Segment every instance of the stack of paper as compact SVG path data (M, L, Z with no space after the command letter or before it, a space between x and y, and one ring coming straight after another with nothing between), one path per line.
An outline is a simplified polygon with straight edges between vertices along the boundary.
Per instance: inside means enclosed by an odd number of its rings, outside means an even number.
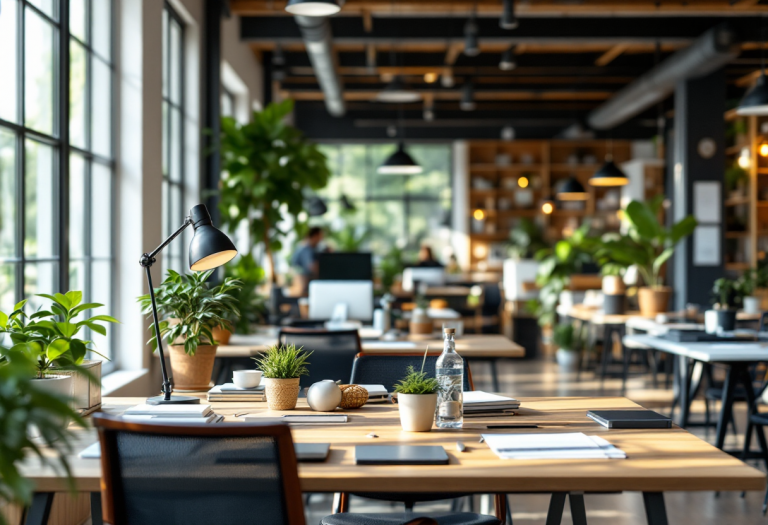
M243 401L262 402L266 400L265 393L265 389L264 385L249 389L238 387L232 383L226 383L226 384L214 386L207 394L207 400L212 402L231 401Z
M507 397L479 391L467 391L463 393L463 408L465 417L486 417L510 415L514 415L520 404L518 400Z
M122 415L123 419L134 422L169 423L177 424L212 423L217 423L223 420L223 416L214 413L209 405L197 404L183 405L185 404L175 405L171 404L167 405L154 405L142 404L130 408Z
M483 438L490 448L502 459L626 459L626 454L599 436L588 436L583 433L557 433L545 434L538 433L534 434L483 434Z
M368 391L369 396L367 402L370 403L385 402L389 400L389 394L386 388L382 385L369 385L361 384L360 386L364 388Z

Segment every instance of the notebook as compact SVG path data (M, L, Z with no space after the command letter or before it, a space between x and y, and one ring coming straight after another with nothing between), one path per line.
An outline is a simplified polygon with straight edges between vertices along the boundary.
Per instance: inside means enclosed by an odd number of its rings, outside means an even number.
M449 463L449 457L442 446L395 445L357 445L355 449L355 464L360 465L445 465Z
M142 404L129 408L124 413L125 416L161 416L165 418L204 418L209 416L212 411L211 405L203 404L177 404L157 405Z
M607 428L628 429L671 428L672 422L670 418L662 415L650 410L596 410L587 412L588 417Z
M224 416L211 412L206 417L176 417L178 416L169 417L161 415L125 415L121 418L126 421L138 423L176 424L189 424L212 423L220 423L224 418Z
M496 454L503 459L626 459L626 454L599 436L588 436L582 433L522 433L520 434L483 434L484 441L492 450Z
M345 414L324 414L310 415L298 414L296 415L284 415L280 417L270 417L248 416L243 417L243 421L248 422L283 422L292 425L332 424L343 424L348 422L348 416Z

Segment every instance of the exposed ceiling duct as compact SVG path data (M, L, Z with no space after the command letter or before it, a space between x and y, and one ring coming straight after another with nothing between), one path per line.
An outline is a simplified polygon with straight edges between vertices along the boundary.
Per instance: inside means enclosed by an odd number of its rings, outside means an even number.
M682 80L704 76L722 67L734 59L738 54L738 49L735 45L735 36L726 24L722 24L707 31L689 47L674 54L659 64L653 69L625 87L601 106L590 113L587 120L590 126L595 129L611 129L664 99L673 92L677 83Z
M319 17L295 16L294 18L301 30L306 49L320 87L323 91L326 108L331 115L337 117L344 116L346 109L343 94L343 83L338 70L338 62L333 47L331 27L327 17Z

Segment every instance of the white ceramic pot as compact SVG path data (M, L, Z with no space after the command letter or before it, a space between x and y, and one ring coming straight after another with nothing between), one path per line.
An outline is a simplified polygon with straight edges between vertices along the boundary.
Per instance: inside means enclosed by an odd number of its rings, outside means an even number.
M437 393L432 394L398 394L397 396L401 425L403 430L411 432L427 432L431 430L435 417L435 413L437 402Z
M70 406L72 406L74 381L72 376L66 375L55 376L49 375L42 379L35 379L32 383L33 387L61 400L70 399ZM61 427L66 427L69 423L69 418L63 417L59 419ZM31 428L30 433L31 437L35 437L39 436L39 432L37 428Z
M341 388L332 380L324 380L315 383L310 386L307 392L307 402L314 411L328 412L334 411L338 407L341 402L342 396Z
M556 353L556 357L558 365L565 371L574 371L578 368L579 358L579 352L559 348Z
M746 314L759 314L761 311L761 298L752 296L748 296L743 298L743 309Z
M705 332L709 334L716 334L718 330L718 312L715 310L707 310L704 314L704 318Z

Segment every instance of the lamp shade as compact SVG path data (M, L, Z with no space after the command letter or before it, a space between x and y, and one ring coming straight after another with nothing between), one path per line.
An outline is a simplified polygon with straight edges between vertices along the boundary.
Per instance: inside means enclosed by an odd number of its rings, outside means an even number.
M228 236L213 226L210 215L205 205L198 204L189 211L194 230L194 235L189 247L189 266L192 271L204 271L219 267L233 259L238 253L234 245Z
M768 115L768 80L764 72L758 78L754 86L750 88L741 100L736 110L737 114L746 116L753 115L761 116Z
M321 198L317 196L311 196L306 203L305 208L309 216L315 217L324 215L328 211L327 206Z
M500 19L500 27L504 29L515 29L518 25L518 21L516 17L515 12L514 0L503 0L502 15Z
M336 0L289 0L285 8L286 11L294 15L305 16L329 16L337 13L342 9Z
M464 54L471 57L479 55L480 51L478 37L478 29L473 17L466 22L464 30L465 37Z
M516 66L516 62L515 58L514 47L510 47L502 53L499 65L499 68L503 71L509 71L513 70Z
M623 186L628 184L629 180L627 176L612 160L608 160L589 180L589 184L593 186L599 186L603 187L610 186Z
M377 172L380 174L399 174L403 175L418 174L423 173L423 168L417 163L413 159L406 151L402 142L400 142L396 151L388 157L386 161L378 167Z
M464 85L462 89L462 94L460 102L460 109L463 111L472 111L476 109L476 104L474 98L474 86L473 82L469 79Z
M385 88L376 95L376 101L387 103L406 103L415 102L421 99L421 94L418 92L407 88L402 82L399 77L395 77Z
M557 199L567 201L575 201L586 200L588 197L583 185L574 177L570 177L561 185L556 194Z

